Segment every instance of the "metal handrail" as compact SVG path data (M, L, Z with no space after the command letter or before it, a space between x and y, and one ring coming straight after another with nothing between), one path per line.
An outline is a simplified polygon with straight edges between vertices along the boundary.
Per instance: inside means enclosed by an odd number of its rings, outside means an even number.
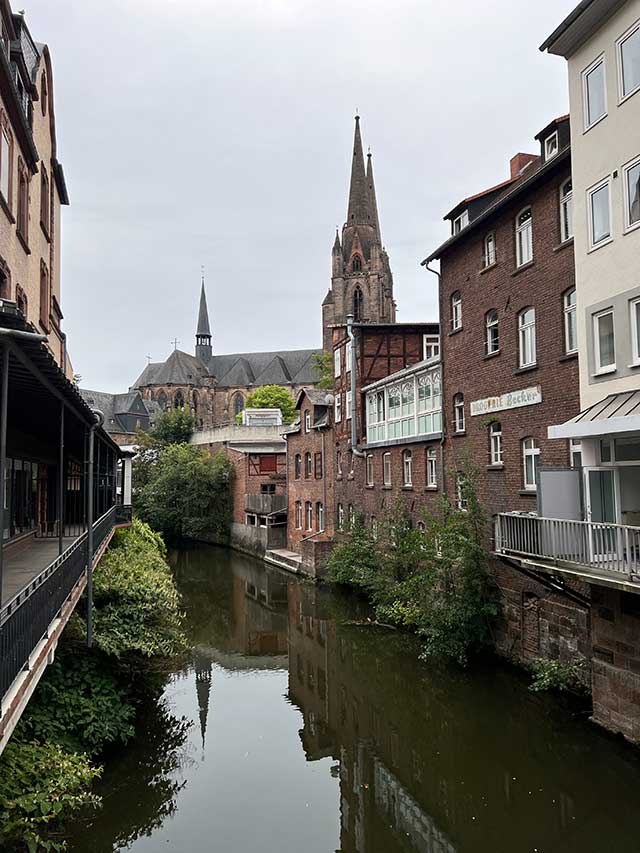
M628 530L640 532L640 526L635 526L606 522L596 522L587 520L575 519L561 519L544 516L540 516L532 513L525 513L514 511L498 514L502 517L508 517L523 518L529 520L547 521L565 523L569 523L577 525L593 525L611 528L618 528L624 530Z

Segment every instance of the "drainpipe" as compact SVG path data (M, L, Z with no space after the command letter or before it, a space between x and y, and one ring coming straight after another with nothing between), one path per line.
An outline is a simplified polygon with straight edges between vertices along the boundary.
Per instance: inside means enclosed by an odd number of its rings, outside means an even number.
M442 433L440 443L441 454L440 455L440 470L442 486L442 493L446 498L445 457L445 442L446 436L444 410L444 361L442 357L443 345L442 347L443 335L443 331L441 319L441 313L439 309L440 356L441 374L442 402L443 400L442 411ZM441 273L430 267L428 261L424 261L420 264L437 277L438 281L438 306L440 306L441 282Z
M357 457L364 458L366 454L357 448L357 411L356 388L356 371L357 365L355 341L353 326L354 315L350 314L347 317L347 332L351 345L351 396L352 400L351 407L351 450L353 455Z
M104 423L104 414L96 409L91 409L97 420L89 428L87 495L87 550L88 554L87 565L87 647L91 648L93 640L93 535L94 513L93 479L94 453L94 444L95 430Z

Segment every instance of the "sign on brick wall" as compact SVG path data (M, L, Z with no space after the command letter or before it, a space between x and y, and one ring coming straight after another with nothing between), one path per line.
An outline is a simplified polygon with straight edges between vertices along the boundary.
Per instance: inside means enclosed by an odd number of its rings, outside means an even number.
M529 406L542 402L542 393L540 385L528 388L470 402L470 412L471 416L483 415L499 411Z

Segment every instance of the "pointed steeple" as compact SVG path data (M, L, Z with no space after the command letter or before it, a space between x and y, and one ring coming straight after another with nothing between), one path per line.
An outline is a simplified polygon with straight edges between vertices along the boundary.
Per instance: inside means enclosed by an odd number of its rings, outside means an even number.
M203 652L196 649L194 653L194 663L196 690L203 757L204 757L207 723L209 708L212 677L212 664L210 658Z
M347 226L359 224L370 224L370 214L367 202L367 186L363 151L360 128L360 117L356 114L352 166L347 217Z
M369 211L372 223L376 230L377 239L381 244L381 235L378 212L372 161L372 156L369 150L367 157L367 164L366 179Z
M341 250L341 246L338 228L336 226L336 234L334 243L333 248L333 252L338 254Z
M205 290L204 271L202 277L201 290L196 335L196 339L195 356L205 361L212 357L211 335L208 310Z

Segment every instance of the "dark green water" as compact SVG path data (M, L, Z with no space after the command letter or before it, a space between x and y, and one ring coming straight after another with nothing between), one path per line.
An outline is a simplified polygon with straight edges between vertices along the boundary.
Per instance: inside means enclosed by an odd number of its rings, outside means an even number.
M71 853L184 851L226 853L455 853L628 853L640 851L640 753L598 731L570 706L553 697L533 695L515 673L489 663L467 672L419 663L414 639L344 623L357 617L353 602L233 552L199 545L172 555L186 607L193 646L192 663L169 677L162 700L148 707L137 743L110 763L100 790L105 802L102 811L72 827Z

